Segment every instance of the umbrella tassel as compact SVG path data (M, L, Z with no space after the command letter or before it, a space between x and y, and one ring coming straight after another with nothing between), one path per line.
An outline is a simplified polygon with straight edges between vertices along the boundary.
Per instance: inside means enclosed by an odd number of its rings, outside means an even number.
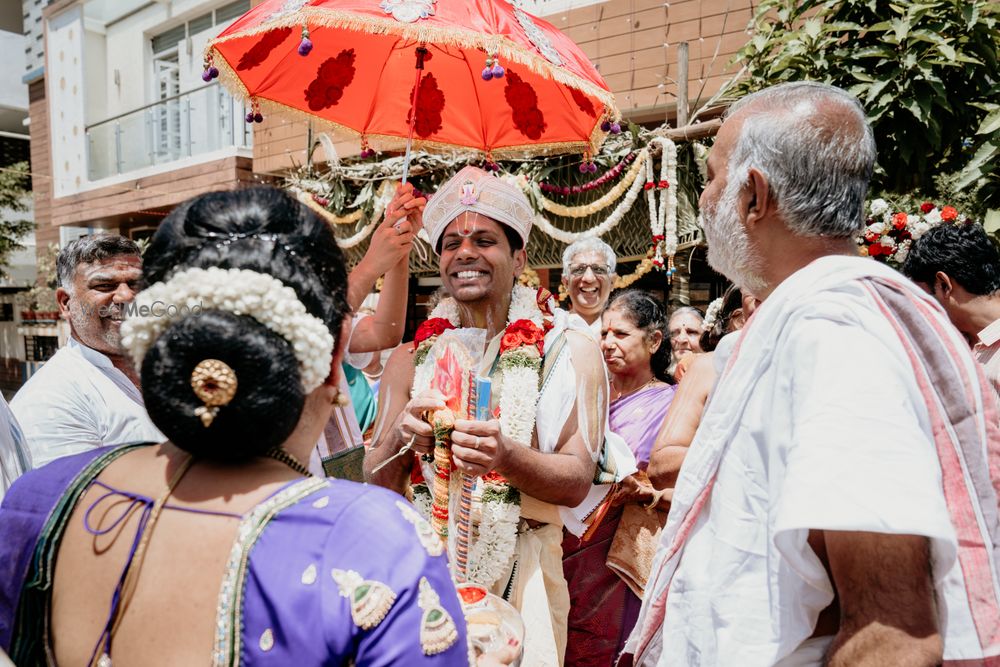
M402 177L402 184L406 184L408 180L410 160L412 149L413 134L415 127L418 97L425 59L429 52L427 48L423 46L419 46L415 49L416 59L415 66L416 72L414 89L411 104L407 141L404 158Z

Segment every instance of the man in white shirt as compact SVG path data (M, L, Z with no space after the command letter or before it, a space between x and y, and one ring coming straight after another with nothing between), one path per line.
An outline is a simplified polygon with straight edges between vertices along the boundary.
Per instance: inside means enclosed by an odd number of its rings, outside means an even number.
M614 250L598 237L588 237L576 241L567 247L563 254L563 272L561 282L568 294L571 304L570 312L580 317L588 325L596 341L601 339L601 316L609 298L615 273L617 259Z
M24 438L18 423L5 399L0 395L0 499L1 501L6 491L17 478L32 467L30 454L24 444Z
M974 352L994 388L1000 393L1000 251L979 224L952 224L944 223L930 230L914 242L902 269L905 274L935 298L945 310L952 322L974 347Z
M23 430L33 465L38 467L60 457L103 446L166 439L150 420L145 410L137 374L121 347L120 325L125 316L125 306L133 301L141 276L141 258L138 246L129 239L116 235L98 235L80 238L69 244L60 252L57 262L59 284L56 295L62 317L70 323L71 339L15 395L10 405Z
M838 88L816 83L789 83L750 95L730 108L708 159L708 182L700 200L710 265L763 300L726 360L676 484L671 510L646 589L640 618L625 650L640 665L829 666L991 664L1000 659L1000 526L993 471L1000 470L996 396L980 377L968 347L929 295L885 265L858 256L853 239L863 223L864 200L875 160L875 142L858 100Z

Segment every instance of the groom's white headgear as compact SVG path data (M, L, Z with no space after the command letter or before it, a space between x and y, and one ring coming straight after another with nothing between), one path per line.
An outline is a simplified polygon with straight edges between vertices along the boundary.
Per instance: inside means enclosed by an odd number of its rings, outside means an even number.
M481 169L473 166L466 166L440 187L427 204L423 216L423 225L430 239L431 247L437 251L438 243L447 225L464 212L469 211L479 213L515 230L525 246L532 226L534 213L526 196L517 186L500 179Z

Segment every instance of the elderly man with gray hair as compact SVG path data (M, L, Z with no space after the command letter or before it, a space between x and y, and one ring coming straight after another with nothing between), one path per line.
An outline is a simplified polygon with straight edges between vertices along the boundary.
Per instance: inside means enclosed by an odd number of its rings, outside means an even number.
M11 407L24 433L33 466L39 467L57 458L103 446L134 442L161 441L165 438L149 419L145 409L137 375L122 350L120 327L125 315L125 308L135 297L141 276L140 250L133 241L118 235L103 234L79 238L67 245L58 255L57 268L59 284L56 295L62 317L69 322L71 338L15 395Z
M1000 469L995 394L978 372L968 346L930 295L885 265L858 256L854 238L863 225L864 202L875 161L875 142L861 104L844 90L817 83L787 83L745 97L729 110L708 159L708 182L700 201L710 265L763 300L736 346L716 365L723 370L675 484L671 510L645 592L643 610L626 649L640 665L890 665L995 664L1000 658L1000 524L991 471Z
M596 237L585 237L574 242L566 248L563 254L563 272L561 281L569 296L571 304L571 313L580 317L589 327L595 339L601 340L601 315L608 302L617 261L615 252L607 243Z

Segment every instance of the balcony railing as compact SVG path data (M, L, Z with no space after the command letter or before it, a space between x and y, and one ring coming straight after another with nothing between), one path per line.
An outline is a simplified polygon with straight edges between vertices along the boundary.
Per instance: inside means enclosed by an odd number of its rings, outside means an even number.
M252 128L244 122L245 108L215 82L105 120L87 127L89 180L94 181L227 148L252 148Z

